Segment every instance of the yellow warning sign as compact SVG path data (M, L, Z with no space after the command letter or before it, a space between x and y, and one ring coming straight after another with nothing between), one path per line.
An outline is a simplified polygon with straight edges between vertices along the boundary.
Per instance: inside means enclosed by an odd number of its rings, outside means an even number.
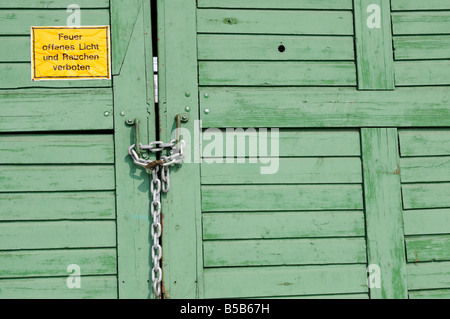
M32 75L32 81L45 80L60 80L111 79L110 47L110 33L109 26L94 26L92 27L31 27Z

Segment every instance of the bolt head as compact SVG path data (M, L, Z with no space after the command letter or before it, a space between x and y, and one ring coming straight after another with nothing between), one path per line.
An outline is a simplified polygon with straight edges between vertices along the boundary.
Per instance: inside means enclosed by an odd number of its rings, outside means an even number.
M204 112L206 114L207 114L211 111L209 109L205 109Z

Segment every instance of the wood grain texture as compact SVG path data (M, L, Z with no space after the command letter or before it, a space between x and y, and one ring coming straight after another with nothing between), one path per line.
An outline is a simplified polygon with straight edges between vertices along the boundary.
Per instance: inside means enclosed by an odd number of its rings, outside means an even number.
M431 209L429 210L410 210L404 212L404 227L405 235L417 235L440 234L450 234L450 209Z
M391 0L391 6L393 11L408 10L431 10L450 9L450 0L429 0L425 1L417 0Z
M30 45L30 38L27 36L0 36L0 62L31 62ZM11 50L12 47L15 50Z
M399 61L404 60L421 60L444 59L450 59L450 36L446 35L437 35L435 36L430 35L426 36L408 36L394 37L395 56L395 60Z
M405 209L414 209L437 208L446 208L450 207L450 183L425 183L423 184L407 184L402 185L403 199L403 204Z
M352 4L351 0L287 0L276 2L269 0L249 0L245 1L233 0L224 1L218 0L198 0L198 7L201 8L205 7L208 8L244 8L253 9L257 8L264 9L270 8L271 9L341 9L352 10Z
M377 299L396 298L407 298L406 267L404 252L403 222L398 152L397 129L373 128L373 129L361 129L363 166L364 168L364 199L366 215L368 258L368 263L378 265L381 271L381 288L374 288L370 290L371 298Z
M435 289L450 288L450 262L430 262L428 263L424 263L408 264L407 268L408 276L408 289L413 290L431 289Z
M450 299L450 289L437 289L435 290L424 290L410 291L409 294L409 299Z
M199 9L197 12L197 31L200 33L225 33L258 34L315 35L353 35L353 24L351 12L337 11L310 11L304 10L298 11L292 10L229 10L207 9Z
M433 11L431 12L411 12L393 13L392 17L393 35L413 35L436 34L450 34L450 12L446 11Z
M444 156L438 157L418 157L402 158L400 162L401 177L402 183L438 182L446 182L450 181L450 157Z
M450 61L443 60L441 61L403 61L395 63L396 85L399 86L415 86L450 85Z
M357 237L365 235L364 216L363 211L318 211L316 212L263 212L209 213L203 213L203 236L204 240L249 239L303 238L326 237Z
M0 4L0 9L9 8L21 8L44 9L53 9L57 8L66 9L70 4L74 4L72 0L60 0L56 1L52 0L23 0L19 1L2 1ZM83 9L94 8L109 8L109 0L98 0L94 1L90 0L77 0L77 4Z
M402 157L425 156L450 156L450 129L411 129L409 130L399 130L400 151Z
M450 261L450 235L442 235L438 236L430 236L406 237L406 244L407 262L417 262L440 261Z

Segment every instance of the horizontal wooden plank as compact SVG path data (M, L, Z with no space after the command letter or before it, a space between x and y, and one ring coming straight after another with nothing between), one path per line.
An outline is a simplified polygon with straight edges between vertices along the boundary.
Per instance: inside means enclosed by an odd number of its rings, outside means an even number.
M47 221L45 222L4 222L0 223L0 250L37 249L64 248L84 248L107 247L116 247L116 226L114 221Z
M199 62L199 84L203 86L356 86L356 67L354 63L346 62Z
M73 193L69 192L53 193L0 193L0 221L46 220L78 220L101 219L114 219L116 215L115 212L115 195L112 190L107 192L83 192Z
M204 256L204 267L258 266L293 265L336 264L347 264L366 263L366 247L364 238L334 239L304 239L258 240L218 241L203 242Z
M415 86L438 85L450 85L450 61L403 61L401 62L395 62L395 80L397 86Z
M324 158L290 158L270 159L271 162L267 163L268 159L254 159L255 163L249 163L249 160L242 159L247 163L224 163L211 163L211 160L205 160L201 166L201 182L203 185L212 184L312 184L326 183L330 184L337 183L345 184L358 183L362 183L362 166L360 158ZM262 167L270 168L270 174L262 174Z
M252 34L273 34L296 35L353 35L353 17L351 12L341 11L312 11L304 10L300 11L292 10L231 10L209 9L199 9L197 12L197 31L201 33L229 33Z
M74 80L70 81L66 80L62 81L31 81L31 63L0 63L0 73L3 75L0 79L0 89L5 89L28 88L34 87L51 88L53 87L58 88L69 88L73 87L77 88L96 87L111 87L111 80Z
M359 156L361 155L359 130L347 129L303 129L299 130L281 129L277 131L258 129L257 132L258 142L267 145L267 152L259 148L257 152L259 157L271 156L275 156L276 152L282 157L343 156ZM254 134L255 131L250 129L238 129L230 128L226 130L220 130L216 128L205 129L202 138L202 154L204 158L221 158L228 153L232 153L236 157L254 157L249 143L251 134ZM219 145L214 142L216 138L222 139L222 153ZM231 140L235 140L234 149L227 145L228 140L231 145ZM240 153L242 146L245 142L245 148L243 154Z
M113 135L95 135L91 134L85 135L72 135L62 134L60 135L0 135L0 164L60 164L72 163L85 164L94 163L101 164L114 163L114 144Z
M419 127L450 126L450 109L446 103L450 98L449 88L401 88L394 91L360 91L350 88L216 88L208 87L201 89L200 99L202 124L203 128L212 127L317 127L391 127L408 127L412 126ZM209 114L205 114L205 109L209 110Z
M73 12L66 12L66 8L59 10L40 10L38 11L30 9L12 10L0 10L0 35L29 35L31 26L67 26L67 19ZM83 9L82 14L82 22L84 26L101 25L109 25L109 9Z
M450 299L450 289L437 289L435 290L426 290L410 291L409 294L409 299Z
M430 236L408 237L405 238L406 244L407 261L410 262L442 261L450 261L450 235L441 235L439 236ZM450 223L446 225L450 227Z
M67 276L55 278L40 278L18 279L4 279L0 280L0 298L3 299L114 299L118 297L117 290L117 276L91 276L81 277L81 288L77 289L69 289L67 286Z
M412 129L410 130L399 130L400 152L402 157L421 156L437 156L450 155L450 129L422 129L420 130Z
M0 36L0 62L31 62L30 44L30 37L26 36ZM12 47L15 50L11 50Z
M72 264L79 265L82 276L89 275L112 275L117 273L117 256L116 249L84 249L86 250L75 249L71 250L49 250L27 251L20 251L0 252L0 263L2 266L0 272L0 278L13 278L63 276L68 276L72 273L67 271L67 267Z
M438 208L446 208L450 207L450 183L430 183L428 184L412 184L402 185L403 201L403 205L405 209L415 209Z
M60 165L56 166L42 165L0 165L0 184L2 187L0 192L19 192L70 191L93 190L114 190L115 186L114 165Z
M450 262L433 262L429 263L421 263L409 264L407 265L408 277L408 289L412 290L433 289L450 288Z
M352 209L357 210L363 208L362 197L362 187L359 185L251 185L245 186L202 186L202 210L205 212L224 211L236 212L247 211L280 211L289 210L293 211L304 210L345 210Z
M411 12L393 13L392 15L393 35L412 35L435 34L450 34L450 12L437 11L433 12Z
M431 209L429 210L413 210L405 211L403 215L405 235L416 235L439 234L450 234L450 209Z
M242 8L253 9L257 8L266 9L268 8L273 9L342 9L352 10L352 0L284 0L275 2L271 0L248 0L244 1L236 0L229 0L225 1L221 0L198 0L198 8Z
M239 212L235 213L209 213L203 214L203 238L207 240L210 239L253 239L296 238L319 237L340 237L365 236L364 215L362 211L353 211L349 212L341 211L318 212L287 212L243 213Z
M0 91L0 104L2 107L2 111L0 115L0 132L31 131L94 130L105 130L113 128L113 117L109 115L112 114L113 106L112 89L106 87L105 89L51 90L51 89ZM109 112L106 117L105 112Z
M400 165L401 179L403 183L430 182L446 182L450 181L450 157L443 156L441 157L418 157L402 158L400 161Z
M436 36L408 36L394 37L395 57L396 60L420 60L443 59L450 59L450 36L442 35Z
M369 299L369 295L368 293L364 294L359 294L355 293L357 294L329 294L319 295L297 296L280 296L276 297L272 296L266 297L267 296L262 297L252 298L250 299L304 299L320 299L318 300L325 299Z
M412 10L433 10L450 9L450 0L429 0L425 1L419 0L391 0L391 6L393 11Z
M0 3L0 9L9 8L23 8L46 9L50 9L60 8L65 9L75 1L71 0L60 0L56 1L52 0L31 0L9 1L7 0ZM94 8L109 8L109 0L94 0L96 1L88 0L77 0L75 3L83 9Z
M205 298L228 298L249 297L272 296L283 296L343 293L361 293L367 291L367 275L365 265L333 265L329 266L295 266L273 267L260 267L256 268L248 267L238 268L204 269L204 280Z
M343 37L309 36L285 36L253 35L232 35L200 34L198 37L198 60L269 60L280 61L284 60L299 61L341 60L354 61L354 43L353 37L349 36Z

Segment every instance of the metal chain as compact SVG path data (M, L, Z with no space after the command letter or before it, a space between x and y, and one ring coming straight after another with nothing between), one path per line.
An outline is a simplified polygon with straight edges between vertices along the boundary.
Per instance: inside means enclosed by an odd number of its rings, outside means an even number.
M153 142L148 145L139 144L138 148L155 153L160 152L170 147L169 156L161 156L160 160L153 161L140 158L136 150L136 145L131 145L128 151L133 160L136 165L146 168L147 172L153 176L150 185L150 189L152 196L152 200L150 207L152 219L151 232L153 243L151 250L152 262L152 287L156 298L160 298L161 294L162 278L162 270L161 266L162 252L162 247L160 241L162 232L161 215L161 192L166 193L170 190L170 173L169 166L177 164L181 164L184 159L184 152L185 142L181 140L177 146L175 139L168 143L164 143L160 141ZM161 171L161 179L157 175Z

